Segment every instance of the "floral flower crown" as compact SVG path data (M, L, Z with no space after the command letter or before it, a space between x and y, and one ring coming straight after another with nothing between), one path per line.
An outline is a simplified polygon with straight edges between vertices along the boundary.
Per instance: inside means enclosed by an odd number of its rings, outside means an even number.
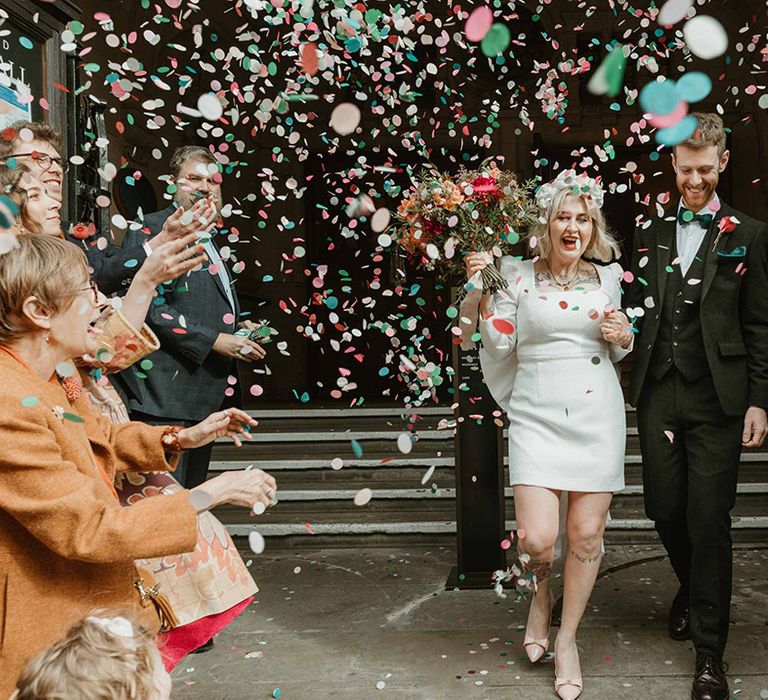
M599 179L591 178L585 173L578 174L574 169L561 171L554 180L540 186L535 195L537 205L544 211L548 210L557 194L563 190L570 190L572 194L583 197L586 201L588 208L601 208L604 201L604 192Z

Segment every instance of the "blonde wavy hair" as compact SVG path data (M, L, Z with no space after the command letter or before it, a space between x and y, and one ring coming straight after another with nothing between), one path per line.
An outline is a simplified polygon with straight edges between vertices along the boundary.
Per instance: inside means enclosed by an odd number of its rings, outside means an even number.
M621 250L619 245L608 226L601 208L594 206L590 207L588 201L583 197L579 197L585 204L593 225L591 237L588 245L582 253L583 257L605 263L610 262L620 256ZM547 258L551 250L551 243L549 231L550 222L554 219L560 210L565 199L568 195L577 196L570 187L562 187L552 198L546 210L542 212L543 221L532 226L529 230L528 235L529 239L536 238L536 244L533 249L536 255L543 258Z
M116 616L103 610L96 610L69 630L65 638L27 663L17 682L17 688L10 700L152 700L158 697L159 689L156 684L155 676L162 659L151 634L126 615Z

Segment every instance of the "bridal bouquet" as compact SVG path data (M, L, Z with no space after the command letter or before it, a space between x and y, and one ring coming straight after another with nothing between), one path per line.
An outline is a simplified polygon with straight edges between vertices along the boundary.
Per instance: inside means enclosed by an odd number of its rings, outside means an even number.
M509 253L527 227L537 221L538 210L531 197L533 184L519 184L514 173L501 170L491 161L475 170L462 170L452 175L432 169L421 174L399 205L392 237L410 260L424 269L437 270L445 276L461 277L464 273L464 255L474 252L485 252L496 258ZM483 289L493 292L506 288L507 284L494 265L489 265L481 273Z

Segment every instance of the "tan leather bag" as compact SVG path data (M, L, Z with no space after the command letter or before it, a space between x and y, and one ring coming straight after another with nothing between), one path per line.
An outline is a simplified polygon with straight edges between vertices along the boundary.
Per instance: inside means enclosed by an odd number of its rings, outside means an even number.
M152 573L148 569L140 567L136 567L136 578L134 585L138 592L140 597L140 603L143 608L147 608L150 605L154 605L161 623L161 630L166 631L179 626L179 621L174 612L168 598L159 592L159 585L156 581Z

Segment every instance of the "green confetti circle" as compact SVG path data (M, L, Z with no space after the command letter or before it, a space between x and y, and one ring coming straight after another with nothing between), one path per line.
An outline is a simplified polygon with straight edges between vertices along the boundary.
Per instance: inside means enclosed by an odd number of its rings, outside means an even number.
M494 23L484 38L481 43L481 49L486 56L493 58L506 50L511 40L511 34L506 25L499 23Z
M39 398L32 396L27 396L22 398L21 402L22 406L31 408L36 406L39 402Z

